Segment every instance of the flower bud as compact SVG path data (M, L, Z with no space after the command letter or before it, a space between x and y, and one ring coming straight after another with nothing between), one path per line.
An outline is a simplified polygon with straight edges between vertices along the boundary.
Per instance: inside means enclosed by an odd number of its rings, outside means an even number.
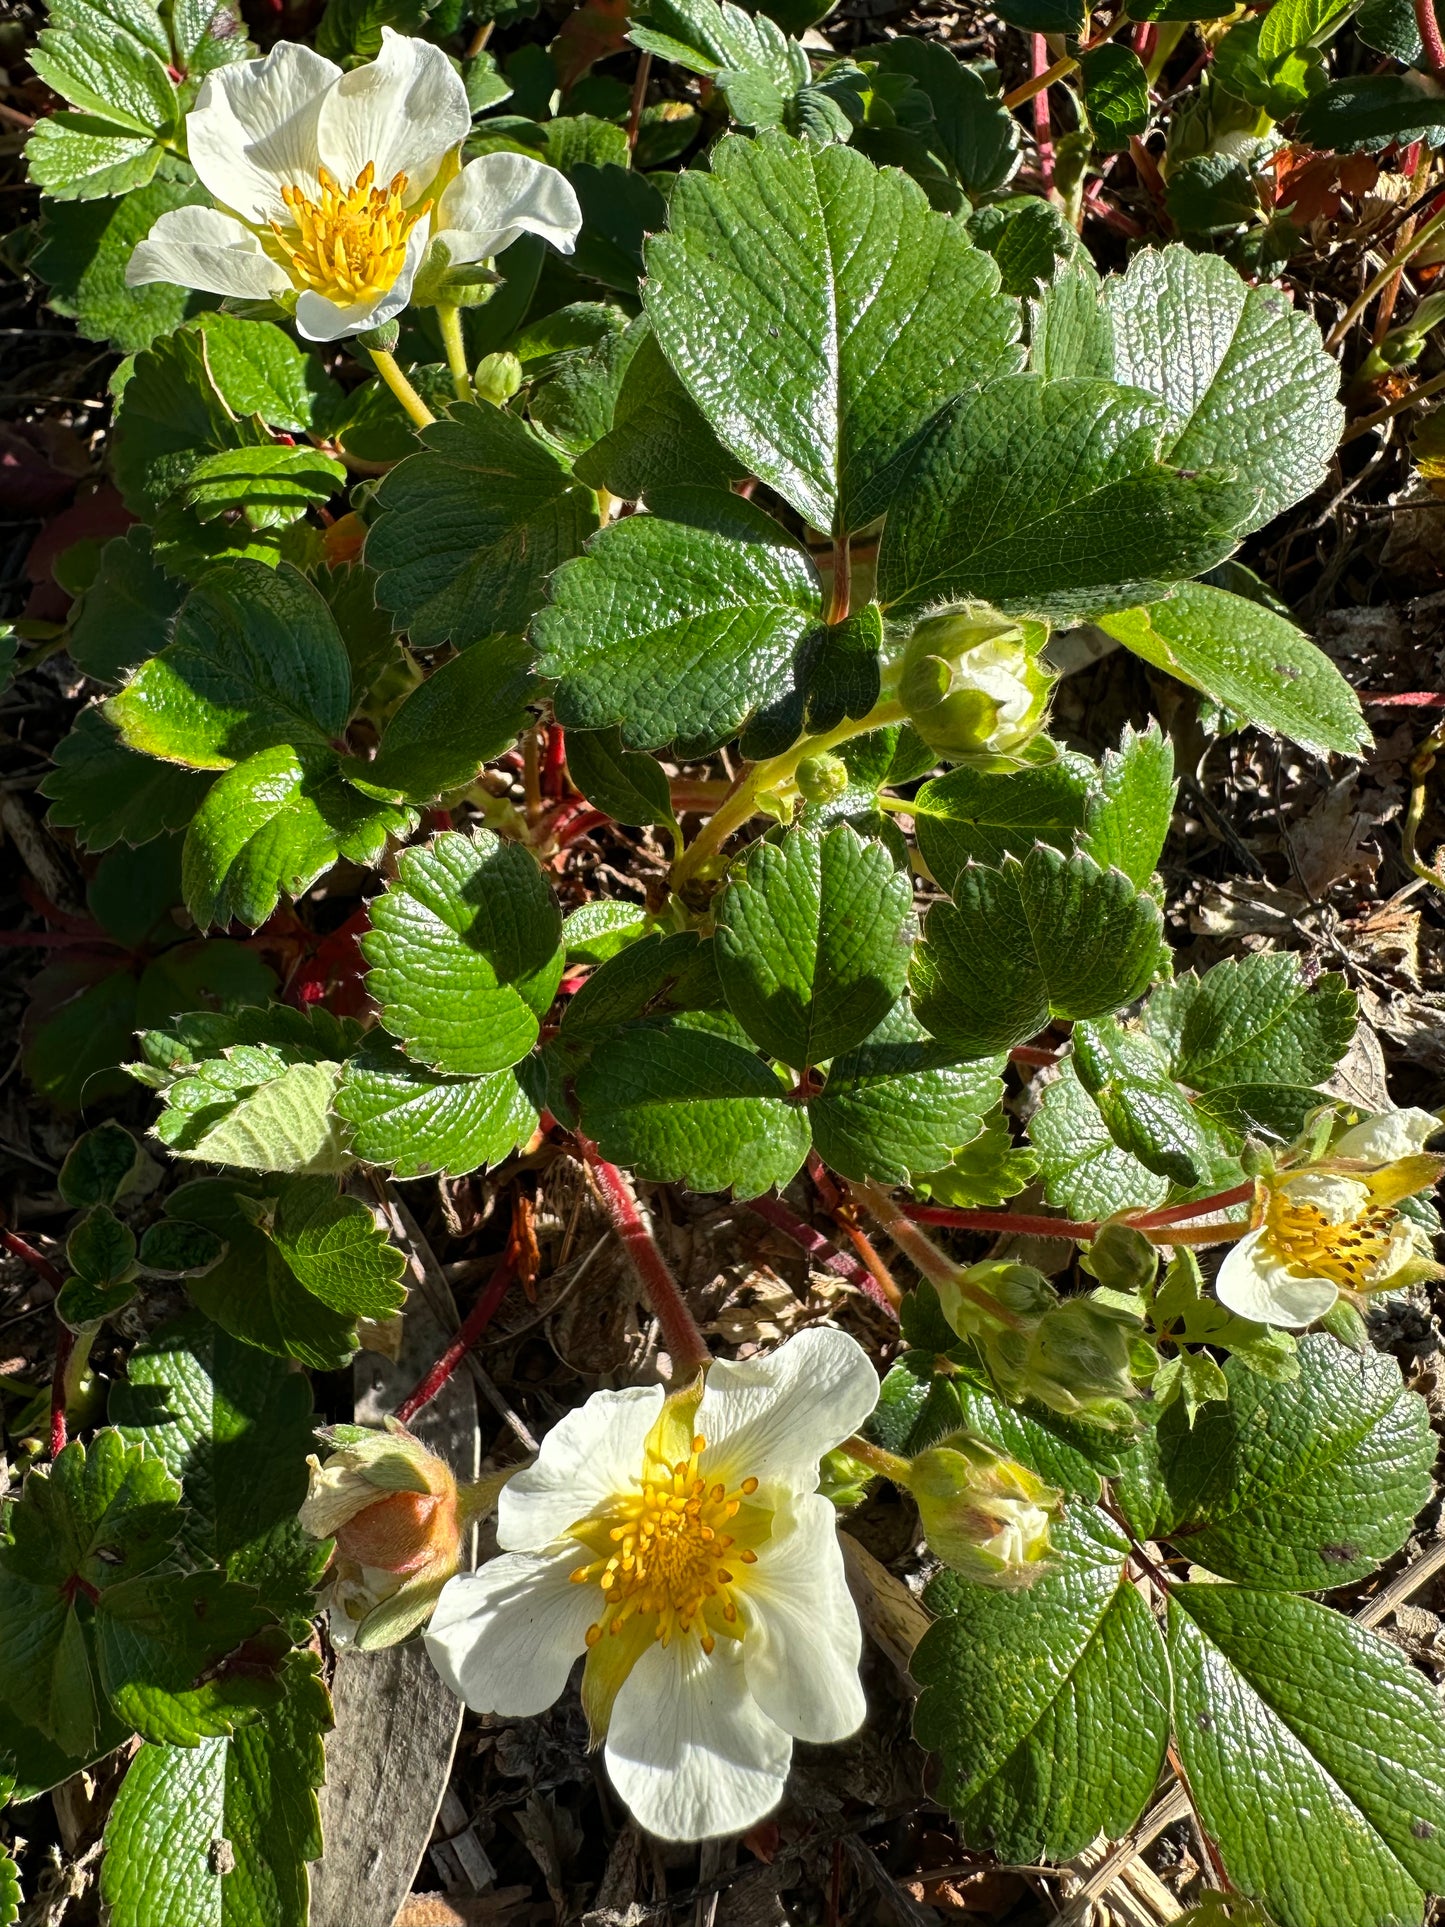
M457 1571L461 1530L458 1487L450 1470L393 1420L382 1433L348 1425L323 1432L322 1437L341 1447L323 1463L310 1456L310 1486L299 1516L302 1527L314 1537L336 1542L325 1597L333 1645L355 1644L363 1650L398 1643L428 1617L444 1582Z
M981 604L952 614L930 618L919 625L909 643L898 685L898 696L923 739L938 753L955 759L967 756L1017 756L1041 727L1053 678L1026 645L1021 627Z
M1062 1510L1062 1494L1042 1481L1025 1466L981 1440L963 1432L913 1458L908 1479L930 1548L952 1568L975 1583L1010 1589L1026 1587L1039 1577L1050 1549L1050 1521Z
M851 779L846 763L838 755L825 752L805 758L799 766L796 775L798 788L805 801L815 806L834 802L847 791Z
M1140 1231L1122 1221L1112 1220L1102 1225L1082 1261L1083 1267L1105 1287L1123 1293L1136 1295L1144 1292L1153 1284L1158 1268L1158 1249Z
M494 352L482 358L474 373L473 384L478 400L502 407L520 390L523 380L522 366L517 356L509 352Z
M1085 1294L1064 1300L1047 1312L1032 1335L1027 1362L1027 1392L1060 1414L1079 1415L1115 1429L1131 1429L1134 1421L1127 1402L1138 1396L1131 1372L1130 1338L1140 1330L1139 1318Z

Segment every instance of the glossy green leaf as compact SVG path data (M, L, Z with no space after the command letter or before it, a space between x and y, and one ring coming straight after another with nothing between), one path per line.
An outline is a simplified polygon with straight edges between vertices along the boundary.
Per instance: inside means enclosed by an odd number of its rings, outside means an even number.
M669 779L654 757L624 748L619 728L602 731L572 730L566 736L567 774L588 801L618 822L630 825L675 824Z
M1066 753L1052 763L1008 773L984 772L963 764L924 784L913 801L916 839L931 874L943 890L951 892L969 861L997 866L1007 854L1023 859L1039 840L1068 852L1086 822L1093 770L1087 759Z
M1171 1072L1163 1050L1147 1032L1123 1026L1113 1018L1077 1025L1073 1037L1073 1063L1080 1082L1093 1100L1113 1140L1148 1169L1187 1189L1200 1183L1209 1170L1211 1155L1208 1132Z
M1148 883L1158 865L1169 830L1176 792L1172 743L1153 721L1140 733L1126 723L1119 750L1106 751L1099 770L1097 788L1089 802L1086 824L1078 845L1103 868L1118 867L1140 888Z
M485 648L468 649L439 667L402 702L389 721L375 756L369 764L348 763L343 767L348 781L366 794L384 796L396 801L426 802L472 782L483 766L508 749L529 722L528 704L538 698L542 685L532 670L533 650L521 637L490 640Z
M72 730L53 751L54 768L43 779L40 792L51 800L47 821L58 828L75 828L80 846L98 852L121 842L140 846L166 831L180 830L192 820L213 779L210 773L180 767L131 750L108 719L102 704L81 711Z
M333 1107L351 1126L353 1151L359 1159L390 1168L399 1177L410 1178L434 1171L458 1176L499 1163L533 1135L539 1116L512 1068L480 1076L447 1076L414 1063L384 1037L373 1032L360 1052L346 1062Z
M1048 1202L1075 1219L1100 1219L1124 1210L1149 1208L1163 1203L1169 1192L1169 1179L1151 1171L1115 1142L1091 1097L1080 1083L1072 1062L1066 1059L1057 1078L1048 1085L1027 1129L1038 1160Z

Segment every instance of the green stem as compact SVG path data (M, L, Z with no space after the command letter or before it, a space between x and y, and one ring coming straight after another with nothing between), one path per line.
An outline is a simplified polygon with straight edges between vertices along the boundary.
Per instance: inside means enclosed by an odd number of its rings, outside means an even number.
M871 1471L905 1487L912 1468L909 1461L889 1452L856 1434L845 1440L840 1449L850 1457L867 1466Z
M671 883L677 894L758 810L757 797L790 783L804 761L858 735L905 720L907 712L899 701L882 702L862 720L846 720L833 730L805 738L786 753L751 766L731 796L717 810L675 866Z
M436 311L447 360L458 399L466 403L475 399L467 361L460 307L449 303L438 303Z
M1445 228L1445 210L1441 210L1413 233L1405 244L1395 252L1355 299L1327 337L1324 345L1331 350L1341 344L1353 325L1377 294L1381 293L1397 272L1430 241Z
M376 370L395 396L408 416L417 427L424 428L433 424L436 418L402 371L391 353L375 348L368 350Z

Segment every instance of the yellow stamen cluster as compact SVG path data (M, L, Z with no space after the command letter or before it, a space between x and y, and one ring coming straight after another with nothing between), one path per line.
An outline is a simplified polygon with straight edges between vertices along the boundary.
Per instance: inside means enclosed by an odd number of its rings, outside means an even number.
M663 1643L698 1626L704 1652L711 1653L716 1641L707 1621L720 1619L717 1631L740 1630L734 1566L754 1564L758 1555L727 1529L759 1485L757 1478L747 1478L731 1493L721 1480L710 1483L699 1473L699 1459L707 1444L700 1433L692 1438L690 1456L670 1466L661 1460L651 1465L633 1494L622 1496L608 1516L575 1532L600 1555L571 1574L573 1583L599 1585L605 1597L607 1613L586 1632L587 1646L595 1646L605 1633L620 1634L630 1618L644 1616L655 1621L655 1637Z
M430 211L430 200L410 212L402 206L408 178L399 172L384 191L374 185L374 164L367 163L349 190L344 190L325 166L318 169L319 195L313 198L291 185L281 191L295 227L287 230L274 220L270 225L285 259L300 284L347 308L375 298L390 289L403 268L410 231Z
M1398 1213L1390 1206L1367 1202L1351 1219L1332 1223L1318 1205L1291 1197L1286 1187L1270 1191L1264 1214L1265 1241L1284 1262L1303 1273L1328 1279L1348 1291L1364 1291L1390 1248Z

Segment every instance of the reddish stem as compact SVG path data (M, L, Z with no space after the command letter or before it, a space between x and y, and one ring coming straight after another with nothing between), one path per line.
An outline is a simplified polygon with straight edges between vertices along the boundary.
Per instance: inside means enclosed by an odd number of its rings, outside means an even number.
M686 1383L711 1362L711 1353L643 1216L628 1180L616 1166L603 1159L595 1144L578 1132L573 1139L591 1175L598 1196L660 1326L663 1345L671 1361L671 1376L676 1383Z
M397 1409L395 1415L399 1423L407 1424L416 1413L433 1399L452 1376L463 1359L487 1329L516 1275L512 1254L510 1249L502 1258L451 1344Z
M1361 694L1359 699L1363 704L1380 707L1421 708L1445 707L1445 692L1416 692L1377 695Z
M0 1228L0 1242L7 1251L22 1261L58 1293L64 1282L63 1275L52 1262L17 1234L7 1229Z
M554 829L554 839L559 848L564 847L613 820L603 811L588 809L572 817L560 830Z
M1434 0L1414 0L1414 12L1424 52L1431 72L1437 78L1445 77L1445 47L1436 13Z
M1217 1194L1200 1199L1133 1215L1129 1221L1139 1229L1151 1229L1230 1209L1237 1204L1249 1202L1254 1198L1255 1183L1251 1180Z
M67 1443L66 1382L68 1369L75 1345L75 1333L64 1323L57 1321L56 1355L51 1384L50 1411L50 1455L52 1462L65 1450Z
M1031 108L1040 173L1045 196L1052 192L1054 157L1049 90L1044 88L1033 96ZM1049 70L1052 58L1042 33L1031 34L1031 76L1037 78Z
M542 773L542 793L549 798L560 800L564 794L564 779L566 756L565 733L562 725L554 722L548 730Z
M1153 56L1157 45L1158 35L1157 23L1152 22L1143 22L1135 26L1133 36L1133 50L1139 59L1146 67Z
M1099 1230L1097 1222L1015 1213L1003 1210L966 1209L908 1203L903 1208L905 1216L912 1221L983 1232L1013 1233L1092 1242Z
M1010 1062L1039 1067L1051 1067L1060 1061L1059 1054L1040 1048L1026 1045L1012 1048L1009 1053Z
M858 1287L896 1321L897 1313L879 1284L865 1266L856 1259L840 1251L812 1226L800 1219L778 1198L762 1197L749 1201L748 1208L789 1238L812 1257L818 1265Z

